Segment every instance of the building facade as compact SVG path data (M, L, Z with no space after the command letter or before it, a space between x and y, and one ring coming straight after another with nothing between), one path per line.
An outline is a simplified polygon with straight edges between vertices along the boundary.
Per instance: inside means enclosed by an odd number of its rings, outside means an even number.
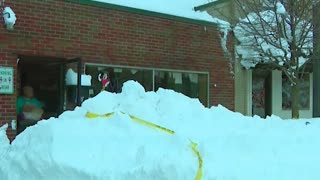
M29 0L18 0L14 1L6 1L6 5L12 7L17 17L16 23L13 30L7 30L3 27L0 32L0 68L13 68L13 93L0 94L0 126L17 119L16 108L17 97L21 95L21 87L28 85L33 86L37 98L46 104L45 110L50 112L52 116L57 116L67 108L65 77L66 70L70 68L92 76L92 86L89 90L91 95L97 94L101 88L96 79L99 71L108 71L114 83L113 92L119 92L124 81L132 79L136 80L144 86L146 90L156 90L160 87L173 89L192 97L198 98L206 106L221 104L232 110L234 109L234 79L230 73L229 62L224 56L220 41L219 31L216 25L210 22L202 21L109 4L86 0L51 0L47 1ZM17 132L10 127L7 132L10 138L14 138Z

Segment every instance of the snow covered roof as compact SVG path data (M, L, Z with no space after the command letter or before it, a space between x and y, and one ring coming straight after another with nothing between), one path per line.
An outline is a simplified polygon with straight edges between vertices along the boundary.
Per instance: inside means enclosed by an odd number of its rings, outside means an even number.
M137 0L133 1L123 0L93 0L95 1L112 4L139 9L144 10L167 14L177 16L193 19L199 20L210 21L212 22L213 18L208 14L204 12L198 12L194 11L194 7L197 6L204 4L208 2L208 0L169 0L165 1L161 0Z
M231 20L235 18L234 12L232 13L230 13L230 9L234 7L229 5L234 1L228 0L211 0L209 3L198 6L197 6L193 9L196 11L203 12L207 12L214 18L216 23L218 23L221 27L221 25L225 25L229 26L230 22L231 23L233 22Z
M227 2L231 1L229 0L212 0L210 1L209 1L205 4L200 5L195 7L196 12L198 10L200 10L205 9L209 7L215 7L217 5Z
M117 10L130 12L145 15L158 17L197 24L207 25L211 25L215 26L217 23L217 19L212 17L206 12L195 12L194 7L204 4L208 2L208 0L187 0L189 1L181 0L166 1L160 0L155 0L151 1L147 0L137 0L133 1L123 0L80 0L82 1L76 0L66 0L69 2L77 3L81 4L94 6Z

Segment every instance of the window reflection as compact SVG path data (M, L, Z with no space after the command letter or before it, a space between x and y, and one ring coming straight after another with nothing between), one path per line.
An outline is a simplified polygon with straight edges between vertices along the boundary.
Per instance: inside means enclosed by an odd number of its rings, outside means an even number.
M192 98L199 98L200 101L205 105L207 105L208 83L208 75L206 74L188 73L181 72L159 71L155 71L155 90L156 90L160 89L158 88L171 89L177 92L183 93L183 94Z
M90 74L92 77L92 86L94 90L94 95L98 94L101 91L102 87L101 82L100 82L98 77L100 72L107 72L109 77L110 81L109 85L105 89L110 92L120 93L124 82L125 82L129 80L134 80L138 82L144 87L146 91L152 91L152 70L147 70L128 68L109 67L87 66L86 67L86 74Z
M192 98L198 98L203 105L208 106L208 74L202 73L176 72L178 71L162 70L144 69L125 67L109 67L93 65L86 65L86 74L92 75L92 81L91 83L94 90L93 96L101 92L102 85L98 77L101 72L107 72L109 76L110 80L110 85L107 86L106 90L110 92L120 93L123 85L126 81L130 80L134 80L140 83L144 87L146 91L158 90L159 88L170 89L183 94Z
M306 73L304 73L299 75L299 99L299 108L302 109L309 109L310 107L310 74ZM287 76L284 73L282 76L282 108L286 110L289 109L291 109L291 90L292 88L291 83Z

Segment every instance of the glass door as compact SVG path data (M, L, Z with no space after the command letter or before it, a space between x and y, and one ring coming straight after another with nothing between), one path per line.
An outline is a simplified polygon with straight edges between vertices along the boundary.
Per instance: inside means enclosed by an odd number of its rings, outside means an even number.
M80 92L81 84L82 63L80 58L72 58L74 59L69 59L64 62L60 64L60 83L59 87L60 107L60 113L61 113L66 110L71 110L77 106L80 106L81 102Z

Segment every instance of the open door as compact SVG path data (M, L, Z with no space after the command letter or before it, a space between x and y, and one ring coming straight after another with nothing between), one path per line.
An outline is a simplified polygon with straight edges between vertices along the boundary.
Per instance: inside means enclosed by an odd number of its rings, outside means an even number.
M35 56L31 56L19 55L18 58L19 59L18 64L18 96L22 96L22 88L27 85L32 86L34 89L36 97L47 106L45 110L48 114L48 117L56 117L60 115L63 111L67 110L67 91L68 87L66 84L66 74L69 69L73 69L74 72L77 73L76 81L73 87L75 89L74 96L77 98L73 100L75 106L79 106L81 103L81 95L80 97L81 89L80 90L81 81L82 65L81 58L74 58L70 59L50 57Z
M69 59L53 57L33 56L22 55L18 55L17 78L17 89L18 87L17 99L21 96L20 100L23 96L23 87L30 86L33 88L34 93L34 97L42 104L41 108L44 112L40 118L47 119L53 117L57 117L66 109L64 105L66 104L66 97L65 93L67 88L65 78L66 80L66 72L69 68L73 68L75 72L79 72L75 84L76 88L75 97L77 97L75 100L75 106L80 105L80 95L81 69L82 66L80 58ZM25 128L29 126L33 125L38 121L27 121L31 119L27 118L21 111L17 111L18 129L18 133L22 132Z
M66 59L58 58L47 57L29 56L25 56L21 55L17 57L19 58L18 65L18 91L17 96L19 97L23 95L22 91L23 87L27 86L31 86L34 90L35 96L43 105L44 103L44 108L45 114L43 118L56 117L61 113L60 108L60 103L59 99L60 95L59 89L60 79L59 77L60 73L60 68L59 70L60 63Z
M80 106L82 101L81 96L81 81L82 65L81 58L72 58L74 59L69 59L64 62L60 64L60 88L59 92L60 102L60 115L63 111L72 109L77 106ZM66 83L68 71L71 71L76 73L75 82L71 85Z
M263 118L267 117L266 116L266 85L268 85L268 83L266 83L266 81L269 71L261 69L254 69L252 75L252 115L257 115Z

